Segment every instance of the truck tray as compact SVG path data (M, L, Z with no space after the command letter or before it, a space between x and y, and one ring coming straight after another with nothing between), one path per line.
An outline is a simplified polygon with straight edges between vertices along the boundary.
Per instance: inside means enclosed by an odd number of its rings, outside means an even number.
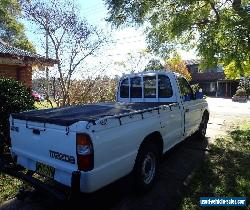
M155 107L162 105L166 105L171 104L166 102L162 103L158 102L144 102L140 103L104 103L84 105L67 106L65 107L47 109L39 110L35 110L12 114L12 118L15 119L53 124L64 126L69 126L79 121L95 121L103 117L116 115L123 114Z

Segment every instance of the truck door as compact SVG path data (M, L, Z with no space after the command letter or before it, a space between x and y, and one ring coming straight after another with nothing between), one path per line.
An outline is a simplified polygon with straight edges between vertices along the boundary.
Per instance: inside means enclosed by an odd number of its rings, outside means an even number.
M200 121L200 110L199 105L196 101L191 87L190 85L185 78L181 77L178 77L178 82L183 103L183 107L184 125L184 130L185 136L188 136L195 132Z
M160 123L162 130L163 139L165 140L164 143L167 149L170 148L177 143L182 137L183 133L182 122L182 118L180 110L179 105L177 105L171 108L171 112L166 111L162 111L160 117ZM174 96L170 78L168 76L164 75L158 75L158 94L159 100L165 100L174 101Z

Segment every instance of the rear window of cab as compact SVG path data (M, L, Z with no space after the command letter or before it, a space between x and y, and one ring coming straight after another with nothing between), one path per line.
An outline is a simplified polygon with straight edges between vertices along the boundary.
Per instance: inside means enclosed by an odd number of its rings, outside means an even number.
M157 98L157 88L158 90L158 97L161 98L168 98L172 97L173 93L171 83L169 77L165 75L158 75L158 81L156 75L144 75L143 77L139 76L130 77L126 77L121 81L120 86L120 97L123 98L142 98L142 94L144 99L145 98Z

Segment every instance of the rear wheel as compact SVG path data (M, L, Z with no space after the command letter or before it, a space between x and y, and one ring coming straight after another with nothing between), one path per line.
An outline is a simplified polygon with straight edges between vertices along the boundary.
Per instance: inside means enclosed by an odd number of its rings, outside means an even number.
M207 113L204 113L202 119L201 124L200 122L199 130L197 132L198 137L202 138L203 139L205 138L207 127L208 122L209 118Z
M148 143L144 145L140 149L137 156L136 161L133 172L134 174L134 178L136 190L141 193L146 192L152 188L156 180L158 174L159 168L159 151L156 145L151 143Z

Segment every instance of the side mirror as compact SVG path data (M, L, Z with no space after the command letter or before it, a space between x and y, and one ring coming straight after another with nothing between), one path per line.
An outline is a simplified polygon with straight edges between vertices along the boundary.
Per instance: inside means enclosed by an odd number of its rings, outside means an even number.
M190 101L191 99L191 94L188 94L184 96L184 101Z
M195 99L202 99L204 95L203 94L202 92L196 92L195 95Z

